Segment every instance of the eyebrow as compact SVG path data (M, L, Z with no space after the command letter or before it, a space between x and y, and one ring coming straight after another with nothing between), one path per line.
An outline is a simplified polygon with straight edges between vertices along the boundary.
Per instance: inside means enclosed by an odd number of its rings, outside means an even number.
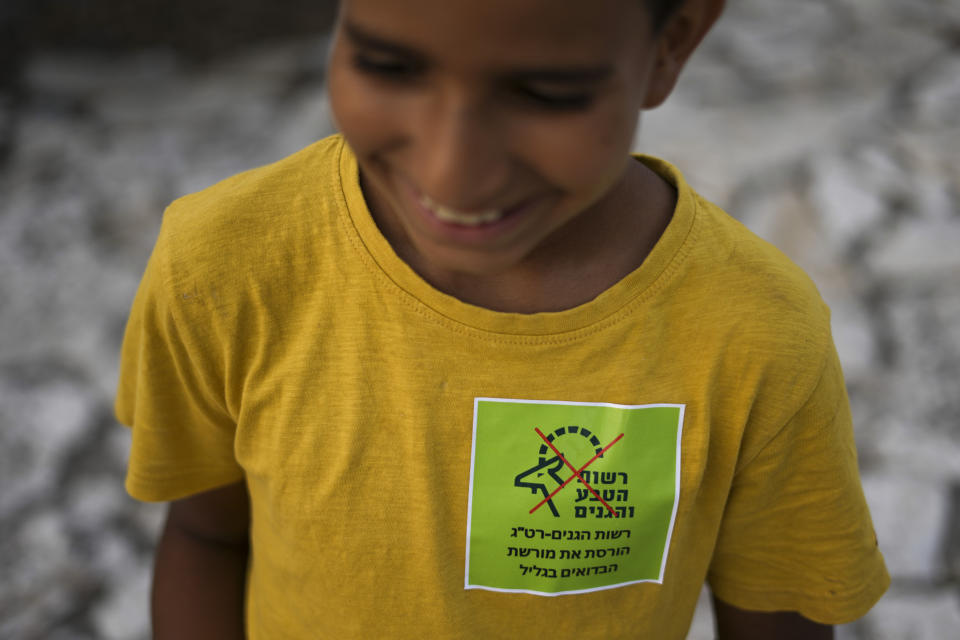
M580 66L570 66L518 68L507 73L511 78L519 81L564 84L595 84L614 76L614 68L610 65ZM352 23L346 22L343 29L355 45L398 55L418 60L425 60L426 56L412 47L386 39Z

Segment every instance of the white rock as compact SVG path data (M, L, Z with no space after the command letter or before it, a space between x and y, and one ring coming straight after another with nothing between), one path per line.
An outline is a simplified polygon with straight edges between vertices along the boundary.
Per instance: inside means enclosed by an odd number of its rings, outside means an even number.
M869 448L873 455L879 457L888 472L903 474L932 483L951 483L960 480L960 442L946 433L925 428L921 419L916 416L903 415L899 414L887 415L871 432Z
M823 233L824 240L841 252L853 242L876 228L884 216L886 208L883 198L883 193L861 179L859 173L851 162L834 156L826 156L811 162L811 199L814 204Z
M66 523L61 514L48 510L38 513L22 523L8 523L12 533L0 547L0 564L3 568L3 576L0 580L0 599L5 605L0 621L0 637L9 638L45 637L51 621L63 617L74 607L77 592L89 588L88 571L73 557L65 527Z
M804 200L791 190L782 188L769 191L762 191L743 198L736 211L730 212L760 237L775 245L796 262L806 262L802 266L808 270L813 263L820 263L825 255L820 249L823 245L820 239L813 212Z
M772 4L765 0L734 2L667 105L647 119L640 148L676 161L697 190L721 204L747 184L765 184L755 199L743 202L752 225L810 271L833 309L835 336L847 376L867 391L868 424L857 427L878 470L864 479L881 543L895 577L935 585L922 595L890 594L867 619L873 626L840 628L839 639L954 638L960 623L955 596L937 586L951 486L960 479L960 443L932 423L931 410L956 423L960 296L946 293L958 283L957 217L960 176L957 59L935 35L960 18L960 3L946 0L830 0L825 3ZM28 89L87 101L96 116L24 111L16 115L18 149L0 179L0 300L0 351L4 359L56 354L81 364L96 390L61 381L25 390L0 377L0 519L12 504L51 497L64 454L85 436L83 427L112 393L116 352L107 326L127 310L166 201L244 169L282 157L330 130L321 87L298 87L296 94L277 97L302 61L297 51L283 47L242 56L187 74L164 54L95 60L63 55L38 58L27 71ZM146 638L150 567L123 538L108 530L92 547L92 558L77 560L67 530L87 529L125 508L142 531L157 531L166 509L161 505L133 505L123 497L120 481L100 477L73 484L68 512L47 511L23 523L2 520L18 559L0 558L0 600L24 604L15 628L0 620L0 637L48 637L49 620L62 620L76 607L76 583L93 592L96 579L105 583L105 598L92 612L98 638ZM879 358L845 268L835 250L874 232L891 196L908 205L900 227L869 246L867 279L892 289L891 334L899 346L896 371L874 374ZM890 86L916 71L907 119L889 127ZM94 249L87 246L89 214L101 202L114 208L102 221L114 238ZM809 193L789 181L772 186L761 178L807 164L814 168ZM126 457L129 433L118 426L101 453L110 469ZM690 640L713 638L709 607L700 602ZM42 246L57 248L27 261L22 231L29 225Z
M125 426L118 424L116 429L111 431L105 443L104 454L110 459L125 467L128 462L132 438L132 433L130 429Z
M867 255L868 265L877 277L906 283L931 282L960 282L960 219L947 220L923 220L900 225L872 250Z
M902 157L900 150L895 148L885 137L878 140L872 140L859 144L852 154L852 158L856 163L858 175L858 180L871 188L886 193L905 190L916 178Z
M96 407L98 400L81 387L63 382L59 382L26 390L13 387L10 383L0 380L0 449L0 483L3 487L0 497L0 514L53 490L60 463L70 447L85 435L83 431Z
M901 594L894 591L883 597L865 619L870 631L868 637L874 640L944 640L957 637L957 633L960 628L960 601L954 591L948 591L918 594Z
M7 639L62 638L65 635L54 635L53 628L57 621L67 619L77 614L77 603L69 588L82 579L75 568L62 567L54 574L46 575L35 581L23 592L5 595L3 601L5 605L4 616L0 618L0 637ZM76 634L68 636L72 640L83 636Z
M925 444L932 439L945 451L955 452L960 443L960 396L957 392L960 387L960 292L955 281L930 279L903 280L887 303L886 316L889 320L889 332L895 369L884 374L884 388L877 398L884 411L881 420L893 420L910 432L897 438L905 441L906 451L913 451L912 446L930 448ZM939 471L944 478L957 478L955 474L947 475L957 464L942 464L919 472L928 476ZM948 435L959 441L953 446L937 442Z
M889 571L895 579L911 579L931 581L941 578L944 569L941 555L950 503L948 488L939 483L922 481L904 476L880 475L870 474L862 478L864 490L870 508L877 537Z
M284 114L278 118L279 121L272 131L271 152L279 158L288 155L329 134L335 130L330 109L329 98L323 87L319 86L312 90L304 91L300 97L286 106Z
M108 578L110 585L117 587L128 584L131 575L135 575L142 563L142 559L137 557L136 550L132 548L130 541L112 532L106 531L94 543L94 563Z
M149 621L148 617L151 582L151 565L143 563L137 566L125 575L122 582L111 589L104 600L91 613L98 632L98 637L108 640L132 640L149 637Z
M864 637L861 631L864 624L861 620L850 624L837 625L834 627L835 635L835 640L863 640Z
M960 211L960 202L951 192L954 187L945 176L933 174L919 174L911 177L914 195L912 199L917 213L928 219L940 221L947 223ZM960 186L960 171L955 179L959 183L955 186Z
M67 511L73 526L86 531L95 531L102 527L104 522L108 522L111 517L126 507L127 497L124 492L120 479L110 476L95 476L83 478L66 488L67 500Z
M134 510L135 521L143 532L147 535L148 539L155 542L159 540L163 526L165 522L168 509L166 503L139 503Z
M636 150L663 157L675 163L684 173L691 185L709 199L723 205L736 187L746 179L763 173L771 167L795 162L828 149L835 149L873 123L882 112L880 106L887 87L876 89L874 94L852 97L798 96L761 105L739 103L728 107L706 107L686 98L681 84L676 95L660 108L645 114L633 146Z
M956 283L946 282L945 290L938 293L934 311L935 316L942 333L940 339L944 341L940 344L950 345L953 351L953 362L957 363L960 352L960 286L949 286ZM954 375L960 378L960 367L954 367Z
M918 213L928 214L928 200L943 200L944 193L929 193L925 181L932 180L942 183L937 189L946 192L946 218L953 217L960 208L960 154L955 150L960 149L960 125L949 127L918 127L905 122L905 127L894 132L891 136L909 164L911 174L918 177L913 186L912 204ZM939 209L939 205L933 209Z
M833 336L845 377L849 383L872 374L876 367L876 343L868 315L861 305L851 296L828 300L831 310L831 321Z
M945 56L924 70L914 96L920 122L932 126L947 126L960 124L960 81L960 55L954 55L949 57Z
M41 513L25 523L18 536L25 555L29 557L31 563L37 568L47 567L48 569L65 563L70 551L69 539L64 526L64 519L61 515L50 511Z
M855 12L861 22L884 23L896 24L905 21L914 21L931 26L960 22L960 6L948 1L940 0L885 0L879 3L874 0L830 0L835 4L846 7Z
M830 37L836 19L827 3L789 3L776 6L761 2L741 2L728 5L728 19L721 19L712 36L723 43L736 67L751 77L754 82L760 82L782 92L813 86L822 82L820 68L824 62L819 54L823 40ZM774 12L778 18L771 19Z
M834 336L846 374L850 376L859 376L871 370L875 356L875 345L870 329L870 321L857 298L857 292L852 288L856 275L825 239L825 233L810 202L789 188L781 187L740 196L736 214L751 230L780 249L813 279L821 295L832 310Z

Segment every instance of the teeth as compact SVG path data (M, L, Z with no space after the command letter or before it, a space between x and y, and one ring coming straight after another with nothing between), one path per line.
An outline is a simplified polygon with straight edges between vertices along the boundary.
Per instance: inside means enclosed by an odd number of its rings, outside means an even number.
M438 218L444 221L466 226L477 226L494 222L502 218L505 212L498 209L491 209L466 213L458 211L435 202L424 194L421 198L421 203L432 212Z

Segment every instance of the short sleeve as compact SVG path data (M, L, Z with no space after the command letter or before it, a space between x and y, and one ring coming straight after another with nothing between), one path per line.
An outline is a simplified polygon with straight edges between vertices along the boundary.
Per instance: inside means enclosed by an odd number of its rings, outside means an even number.
M163 501L175 499L241 480L243 475L234 455L235 424L226 407L219 343L202 298L184 276L178 276L171 263L183 263L179 256L190 254L190 244L172 241L166 218L133 303L122 346L119 381L115 409L118 420L132 428L132 443L125 487L133 497L147 501ZM178 247L178 260L170 255L171 244ZM181 267L178 272L190 271Z
M741 461L727 503L707 581L717 598L741 608L759 611L797 611L810 619L826 624L841 624L863 616L887 589L890 579L881 556L860 482L850 412L840 365L832 345L826 363L810 398L752 459Z

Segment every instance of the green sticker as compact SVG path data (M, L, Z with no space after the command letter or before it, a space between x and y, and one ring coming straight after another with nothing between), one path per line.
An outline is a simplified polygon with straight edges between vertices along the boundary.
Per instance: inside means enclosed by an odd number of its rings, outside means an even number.
M588 592L644 581L661 582L679 495L680 441L684 406L675 404L627 405L476 398L467 533L466 588L551 595Z

